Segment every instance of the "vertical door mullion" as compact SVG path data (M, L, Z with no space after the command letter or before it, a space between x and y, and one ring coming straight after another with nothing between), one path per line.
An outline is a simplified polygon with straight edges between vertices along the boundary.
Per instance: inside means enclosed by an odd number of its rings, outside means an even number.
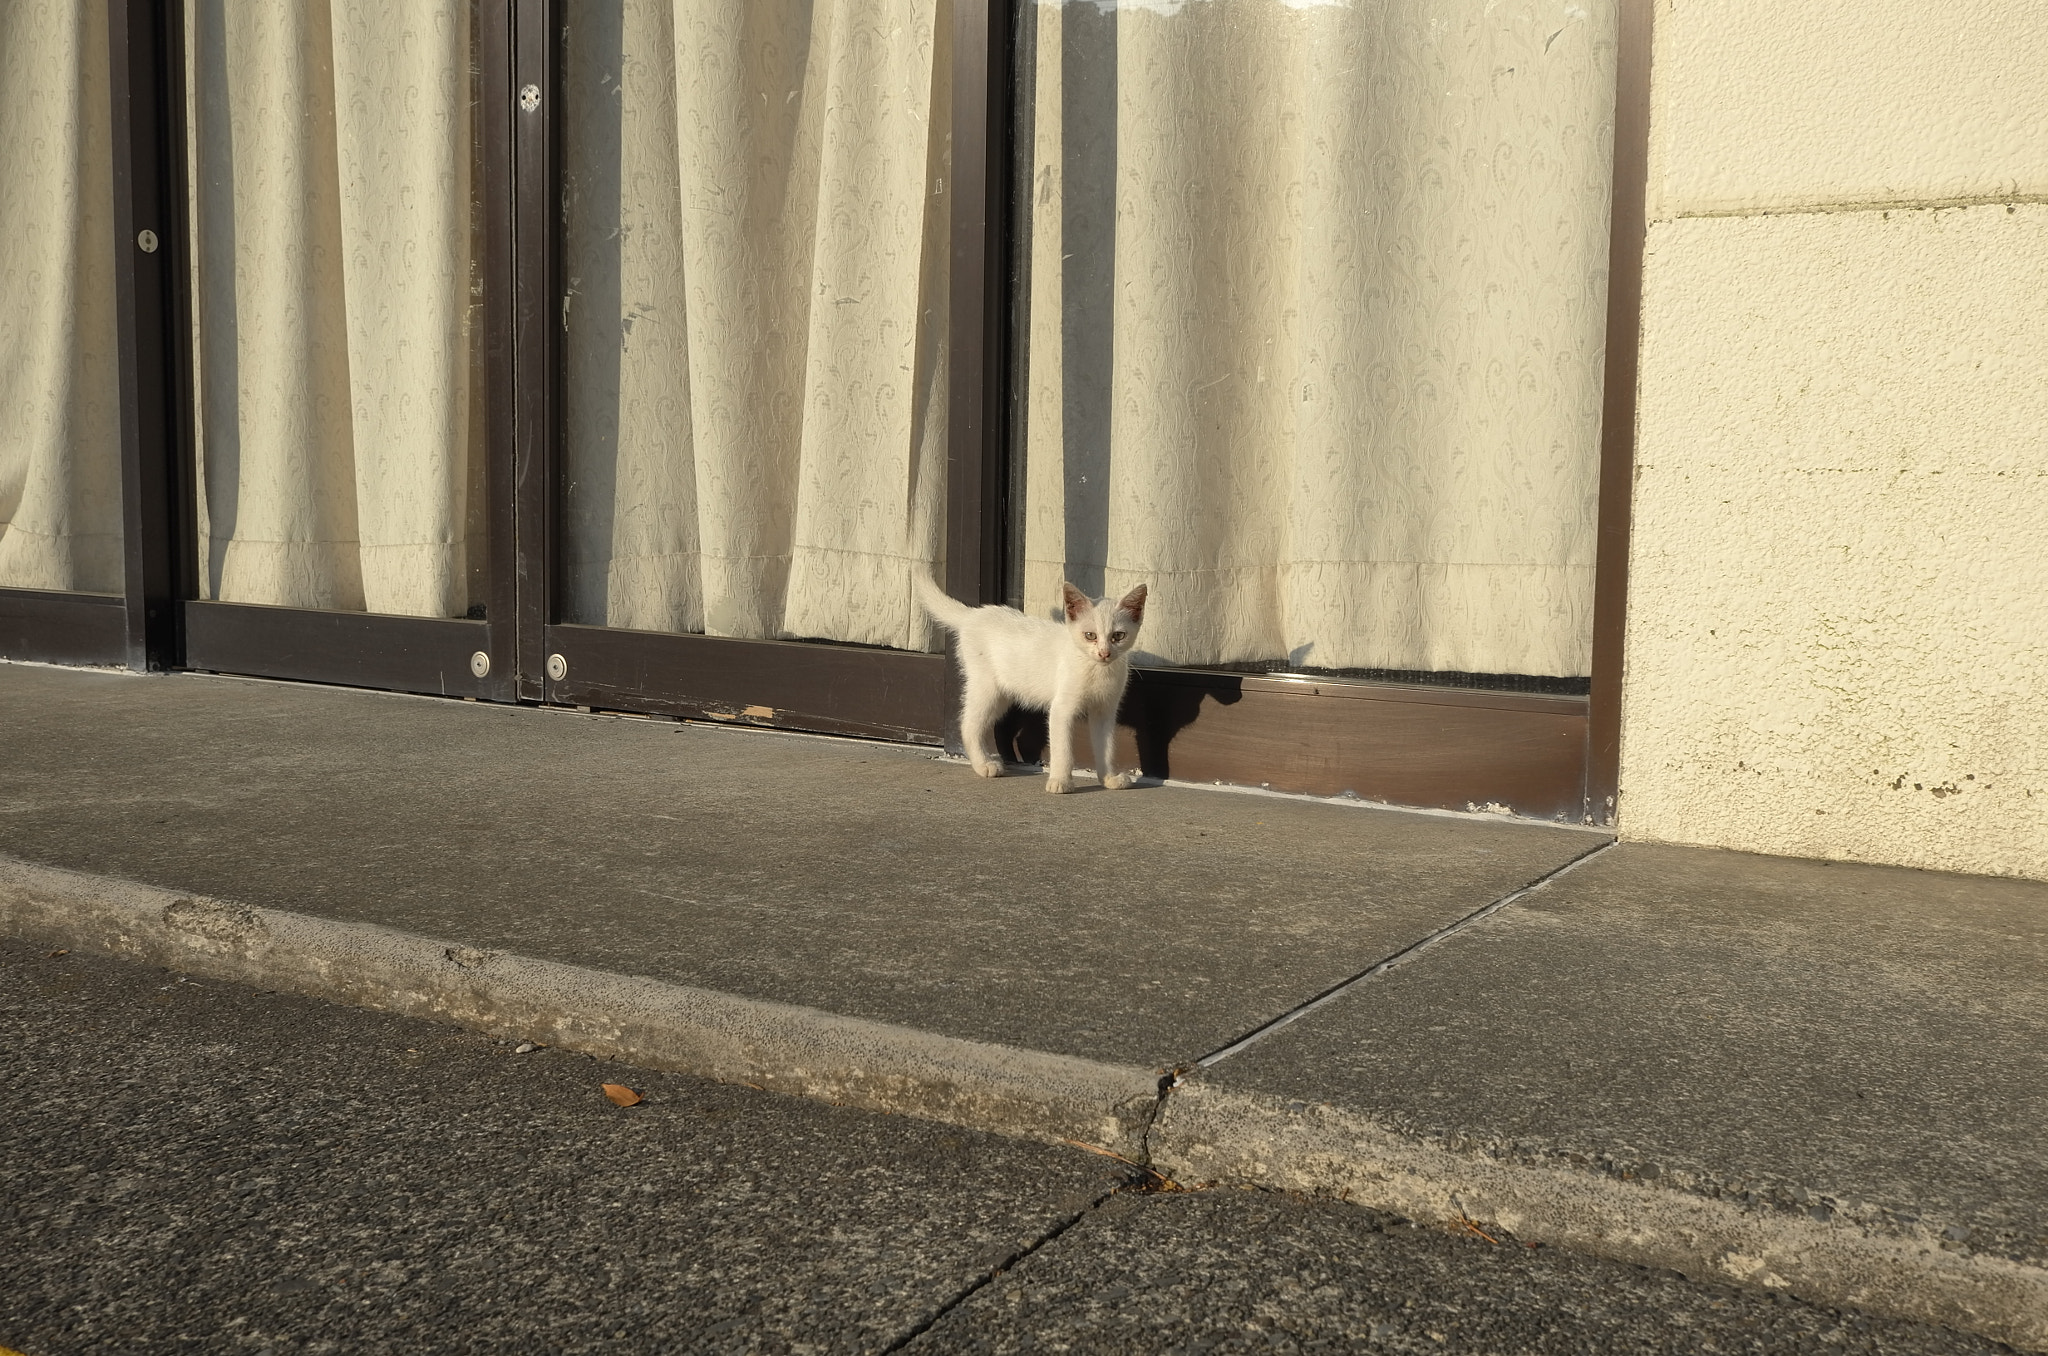
M152 0L108 0L116 302L121 444L127 663L133 670L172 667L182 662L178 600L193 595L193 472L187 206L184 151L183 5Z
M514 195L512 213L512 406L514 427L516 580L515 603L517 696L526 701L546 698L546 628L553 619L556 570L556 434L559 380L560 316L558 174L558 48L561 18L556 0L513 0L511 103Z
M1005 533L1007 337L1010 306L1007 237L1011 167L1009 131L1014 121L1009 53L1013 28L1010 0L954 0L951 162L949 363L946 546L946 589L955 597L974 605L1007 601ZM948 749L958 754L958 684L949 684L941 726ZM951 663L958 640L949 635L945 646Z
M1009 130L1012 123L1010 56L1012 29L1009 0L957 0L952 8L954 73L951 148L951 240L948 427L947 588L955 597L974 604L1004 601L1005 409L1004 392L1010 298L1006 243L1010 185Z
M514 331L516 280L514 250L516 202L512 0L488 0L478 8L477 50L480 67L477 132L481 153L482 299L484 342L483 408L489 525L489 566L486 613L489 622L490 694L495 700L517 700L519 693L517 438L515 412Z
M1608 295L1596 539L1591 680L1583 821L1609 827L1617 823L1628 562L1630 544L1646 217L1652 0L1623 0L1619 6Z

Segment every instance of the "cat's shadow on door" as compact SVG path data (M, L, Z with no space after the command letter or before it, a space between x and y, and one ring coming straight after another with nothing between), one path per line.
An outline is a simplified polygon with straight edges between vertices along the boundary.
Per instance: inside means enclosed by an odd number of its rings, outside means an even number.
M1128 757L1134 740L1140 769L1145 776L1164 780L1171 777L1171 747L1176 737L1199 720L1204 700L1231 706L1242 698L1242 679L1234 675L1204 673L1149 677L1146 670L1134 670L1118 713L1120 761ZM1008 764L1042 765L1048 741L1047 713L1014 707L997 723L995 734L997 749ZM1084 730L1077 733L1077 766L1092 766Z

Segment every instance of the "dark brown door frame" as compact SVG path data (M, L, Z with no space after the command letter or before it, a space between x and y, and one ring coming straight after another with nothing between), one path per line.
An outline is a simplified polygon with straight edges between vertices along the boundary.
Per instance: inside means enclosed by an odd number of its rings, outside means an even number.
M403 617L204 601L197 597L195 506L200 481L192 382L189 211L186 159L184 7L180 0L107 0L109 14L125 546L125 661L135 669L182 667L508 701L514 696L510 589L495 581L485 620ZM491 447L499 447L508 307L502 287L486 286L484 299ZM506 476L488 473L493 581L508 579L515 541L507 527L512 491ZM484 117L484 201L510 200L502 138ZM483 267L488 278L510 277L500 212L486 221ZM485 4L480 32L487 98L494 66L487 53L504 42L501 6ZM489 657L487 674L472 671L476 653ZM144 230L152 232L156 249L142 246Z
M187 320L184 289L188 274L181 119L167 121L166 112L183 107L182 62L171 59L182 31L181 5L109 0L108 13L114 254L120 451L122 477L123 593L95 594L0 588L0 656L47 662L161 668L179 663L178 598L182 584L179 524L166 507L179 502L190 386L187 347L178 337Z
M516 292L518 211L514 132L515 98L513 79L515 16L506 0L485 0L477 6L480 75L477 113L482 169L482 290L484 301L484 410L491 567L486 612L493 625L490 635L495 701L521 700L522 568L519 476L524 469L517 446L517 329L519 310Z
M1619 8L1609 280L1600 457L1591 687L1583 821L1609 828L1617 825L1629 562L1635 458L1643 277L1647 224L1648 159L1654 0L1621 0Z
M952 52L955 74L951 107L948 444L945 588L954 597L978 605L1007 601L1011 421L1005 397L1012 379L1009 342L1012 314L1018 303L1011 274L1014 184L1011 171L1017 118L1013 44L1018 6L1011 0L956 0L952 13ZM964 751L958 724L961 690L954 678L955 638L948 636L938 724L945 747L957 756Z
M1010 380L1008 336L1014 298L1010 279L1013 135L1016 119L1011 52L1015 23L1013 0L955 0L951 49L956 73L952 94L947 526L946 587L953 596L974 604L1000 603L1006 599L1008 426L1004 396Z
M1577 698L1322 679L1177 670L1137 672L1121 712L1125 757L1155 775L1452 809L1507 808L1534 817L1612 828L1616 813L1647 170L1652 0L1620 0L1608 302L1601 432L1591 695ZM956 11L954 145L955 221L948 591L970 602L1001 601L1007 429L999 396L1007 379L1009 219L1007 164L1017 113L1010 82L1011 5L996 3L994 24L989 2L961 4ZM1006 731L1018 753L1044 741L1042 723Z
M0 588L0 659L66 665L123 666L128 663L128 621L124 595L13 588Z
M514 0L513 86L521 93L512 131L516 186L513 351L518 540L519 697L526 700L932 743L940 738L947 685L943 656L851 646L637 631L568 623L562 618L559 531L561 333L560 40L563 19L573 10L561 0ZM959 9L974 11L986 0L962 0Z
M509 294L512 299L509 354L514 537L518 546L513 567L516 696L524 702L548 701L546 629L552 620L559 566L557 545L560 348L559 70L558 47L564 15L557 0L513 0L505 9L507 46L485 52L486 69L501 69L504 153L511 174L503 195L492 195L489 211L505 214L510 251Z
M126 587L123 598L0 589L0 654L65 661L196 667L469 696L651 711L935 742L951 730L951 663L936 656L847 647L633 632L560 624L556 538L560 395L559 39L564 0L489 0L480 7L486 389L492 563L488 621L384 617L196 601L188 202L185 180L182 5L110 0ZM1411 804L1511 802L1521 812L1611 826L1615 820L1643 253L1652 0L1621 0L1591 698L1563 699L1189 672L1140 675L1128 713L1137 753L1151 747L1160 772L1326 792L1336 786ZM1001 601L1007 525L1011 190L1014 0L957 0L954 51L947 588L968 601ZM1527 783L1497 762L1503 738L1528 748ZM1574 710L1583 710L1583 753L1570 771L1554 741L1573 741ZM1351 770L1329 763L1331 744L1371 751ZM479 648L491 657L489 678L475 679L466 658ZM568 663L561 679L548 677L551 657Z
M182 639L176 602L191 585L191 553L178 547L191 539L191 372L189 348L189 247L185 206L183 5L116 0L108 5L115 232L115 282L119 359L127 665L135 669L161 668L179 662Z

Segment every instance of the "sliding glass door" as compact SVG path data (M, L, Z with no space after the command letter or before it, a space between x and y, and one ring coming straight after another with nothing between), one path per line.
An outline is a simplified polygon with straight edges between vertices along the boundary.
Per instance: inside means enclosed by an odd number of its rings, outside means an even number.
M1522 805L1576 811L1590 670L1615 84L1616 5L1538 1L1305 5L1282 0L1206 0L1188 4L1026 4L1017 13L1019 193L1012 598L1034 613L1054 608L1062 578L1100 595L1147 583L1154 599L1143 640L1153 688L1176 691L1178 716L1141 750L1154 771L1244 761L1226 742L1260 741L1274 783L1452 805L1467 799L1453 749L1481 741ZM1181 723L1195 690L1214 700L1193 730Z
M552 132L559 148L560 397L555 435L558 527L549 657L555 691L600 704L646 704L726 718L936 738L943 702L937 636L915 600L914 579L945 568L949 32L937 0L715 0L594 0L561 8ZM549 126L537 108L527 133Z
M929 574L960 598L1049 612L1062 579L1099 594L1150 586L1142 668L1123 711L1125 755L1155 775L1426 805L1608 820L1619 654L1647 47L1644 0L1309 4L1293 0L395 0L51 6L0 0L4 300L24 321L0 334L0 654L227 671L490 699L546 702L938 743L948 739L953 672L914 589ZM1024 718L1005 734L1020 761L1043 751Z
M195 440L193 597L186 607L186 663L192 667L363 682L482 697L507 692L491 633L493 548L485 361L488 306L500 299L485 271L482 144L483 38L470 0L377 0L273 6L199 0L185 7L186 151L190 190Z

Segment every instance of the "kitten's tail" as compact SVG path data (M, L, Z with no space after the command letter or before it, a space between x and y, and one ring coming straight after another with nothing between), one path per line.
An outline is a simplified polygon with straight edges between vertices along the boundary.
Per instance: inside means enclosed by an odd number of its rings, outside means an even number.
M926 611L941 625L957 632L972 610L946 593L927 575L920 573L915 576L919 598Z

